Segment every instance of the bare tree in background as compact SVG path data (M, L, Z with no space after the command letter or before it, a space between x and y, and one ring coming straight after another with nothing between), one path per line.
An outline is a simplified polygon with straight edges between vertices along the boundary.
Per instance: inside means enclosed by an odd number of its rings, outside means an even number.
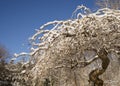
M97 3L96 3L99 7L104 8L106 7L112 9L120 9L120 0L97 0Z
M3 64L4 64L7 57L8 57L8 53L6 49L4 49L6 48L1 45L0 46L0 63Z
M11 79L9 77L11 74L10 70L5 66L9 66L8 65L6 61L6 60L9 56L9 55L5 47L1 45L0 46L0 86L11 86Z

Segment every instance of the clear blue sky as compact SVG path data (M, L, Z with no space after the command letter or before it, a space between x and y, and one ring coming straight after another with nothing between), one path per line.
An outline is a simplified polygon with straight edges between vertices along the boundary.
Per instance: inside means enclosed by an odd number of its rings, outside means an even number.
M23 51L29 51L27 50L28 44L28 38L34 34L35 32L34 30L39 28L41 25L50 21L57 20L66 20L70 18L72 14L72 13L76 8L77 6L82 4L87 6L88 7L93 9L94 11L95 0L0 0L0 43L6 47L11 54L15 53L19 53ZM24 47L23 45L24 43Z

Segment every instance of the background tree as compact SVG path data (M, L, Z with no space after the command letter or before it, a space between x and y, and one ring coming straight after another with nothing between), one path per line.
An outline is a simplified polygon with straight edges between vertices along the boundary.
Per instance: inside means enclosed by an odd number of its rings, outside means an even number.
M7 63L6 62L6 60L9 56L9 55L7 51L4 46L0 45L0 63L3 64ZM3 66L4 66L5 65L3 65Z
M4 46L0 45L0 86L11 86L11 79L9 77L11 74L10 70L7 68L5 67L8 65L7 60L9 57L9 55L7 51Z
M96 2L98 3L96 3L99 7L103 8L108 7L106 8L115 9L120 9L120 0L97 0Z

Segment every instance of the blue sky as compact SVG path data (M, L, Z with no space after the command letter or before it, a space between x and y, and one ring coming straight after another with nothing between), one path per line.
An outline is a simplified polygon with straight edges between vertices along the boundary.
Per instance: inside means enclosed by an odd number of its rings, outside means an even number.
M30 37L35 33L35 29L39 29L39 28L41 25L50 21L57 20L66 20L70 18L72 14L72 13L76 8L77 6L82 4L92 9L93 10L95 10L95 0L0 0L0 44L4 45L11 54L15 53L19 53L23 51L28 51L28 43L29 45L28 38Z

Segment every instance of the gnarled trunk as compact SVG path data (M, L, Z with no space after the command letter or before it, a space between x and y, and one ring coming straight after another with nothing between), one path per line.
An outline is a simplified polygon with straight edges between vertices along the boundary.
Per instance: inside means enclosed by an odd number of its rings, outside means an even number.
M104 81L98 77L103 74L107 68L110 62L110 61L107 55L108 55L107 50L106 52L105 48L101 48L99 52L98 53L98 58L100 58L102 62L102 68L100 69L97 68L97 69L91 71L89 75L89 79L91 86L103 86ZM91 85L91 83L92 83L92 84Z

